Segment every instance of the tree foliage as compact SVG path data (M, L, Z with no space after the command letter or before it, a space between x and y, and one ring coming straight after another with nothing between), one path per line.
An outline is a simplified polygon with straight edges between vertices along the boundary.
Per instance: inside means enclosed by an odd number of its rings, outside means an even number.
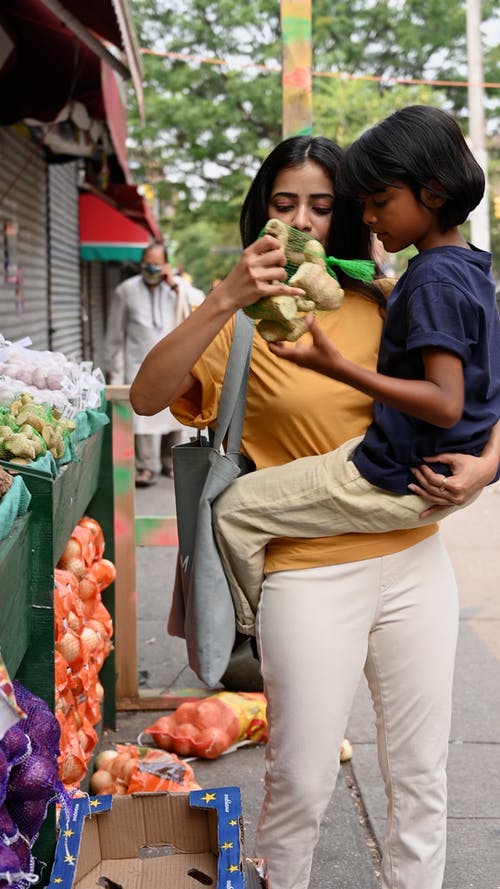
M129 124L131 161L137 181L149 181L155 189L159 214L168 238L183 244L184 264L191 226L210 261L197 284L207 288L210 279L228 264L228 254L219 251L238 244L237 217L249 180L266 153L281 139L281 45L280 0L131 0L140 47L179 56L164 58L144 53L146 122L142 126L132 104ZM314 0L312 7L313 85L313 129L346 145L367 127L397 108L415 102L433 103L454 111L467 131L467 89L455 87L437 88L423 84L400 85L396 78L460 80L467 78L466 0ZM497 80L499 47L484 48L484 79ZM500 116L500 90L488 90L487 111L492 122ZM496 13L493 0L482 3L483 21ZM210 253L210 247L218 247L219 254Z

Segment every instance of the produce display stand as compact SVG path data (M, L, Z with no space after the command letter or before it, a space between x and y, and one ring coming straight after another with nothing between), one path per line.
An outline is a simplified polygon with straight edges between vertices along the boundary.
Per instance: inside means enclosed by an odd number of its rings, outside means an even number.
M0 544L1 605L0 647L11 678L16 678L33 693L43 698L53 710L55 701L54 650L54 569L75 525L84 514L92 515L102 526L106 543L106 557L113 561L114 552L113 505L113 477L111 459L111 429L109 424L75 446L77 460L69 462L61 467L56 477L30 466L15 467L15 472L21 475L32 497L28 512L16 520L10 533ZM103 721L105 727L114 727L115 709L113 651L105 662L101 674L101 681L105 690ZM112 616L114 611L114 595L112 586L103 592L103 602ZM14 468L12 463L0 460L0 464L12 472Z
M55 567L73 529L83 515L90 515L100 523L104 533L106 558L114 562L112 431L111 422L75 445L76 459L61 466L56 477L30 466L17 466L0 459L0 465L21 475L32 496L28 511L16 520L8 535L0 543L0 649L11 679L17 679L34 694L44 699L54 711L55 700L54 631L54 575ZM113 650L105 661L100 672L100 680L105 690L101 723L96 728L99 734L106 728L115 728L115 673ZM53 808L51 806L34 849L36 857L50 864L54 850L56 835ZM113 619L114 615L114 584L102 592L102 599Z

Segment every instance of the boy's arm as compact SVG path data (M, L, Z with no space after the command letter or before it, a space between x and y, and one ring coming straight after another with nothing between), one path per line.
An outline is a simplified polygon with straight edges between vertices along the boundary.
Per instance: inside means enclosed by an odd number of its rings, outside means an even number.
M282 343L269 344L270 350L278 356L348 384L390 407L442 428L449 428L455 425L462 416L464 404L464 386L462 361L457 355L440 349L426 348L422 350L425 380L400 379L371 371L344 358L315 322L313 316L308 316L308 325L314 341L308 347L298 343L292 348Z

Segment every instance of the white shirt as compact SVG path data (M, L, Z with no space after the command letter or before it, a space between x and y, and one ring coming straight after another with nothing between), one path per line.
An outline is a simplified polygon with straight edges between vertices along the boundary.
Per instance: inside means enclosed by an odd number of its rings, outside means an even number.
M113 383L131 383L145 357L158 341L173 330L190 312L190 306L183 287L179 284L177 293L164 282L151 289L147 286L140 274L126 280L116 288L111 305L106 331L103 370L110 374Z

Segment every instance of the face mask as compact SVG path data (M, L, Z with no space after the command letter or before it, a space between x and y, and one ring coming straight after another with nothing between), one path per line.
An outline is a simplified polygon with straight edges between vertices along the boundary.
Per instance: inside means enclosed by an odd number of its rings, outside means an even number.
M141 266L142 277L147 284L155 285L159 283L163 277L162 272L162 266L154 263L143 263Z

